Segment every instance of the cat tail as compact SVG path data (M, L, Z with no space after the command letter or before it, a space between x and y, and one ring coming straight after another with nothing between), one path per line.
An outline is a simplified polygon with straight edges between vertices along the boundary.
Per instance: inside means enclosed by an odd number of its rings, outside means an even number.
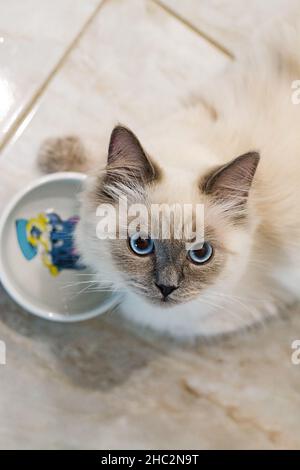
M43 173L53 173L63 171L87 172L90 168L90 162L85 149L80 139L74 136L67 136L63 137L46 139L42 144L38 153L38 166Z

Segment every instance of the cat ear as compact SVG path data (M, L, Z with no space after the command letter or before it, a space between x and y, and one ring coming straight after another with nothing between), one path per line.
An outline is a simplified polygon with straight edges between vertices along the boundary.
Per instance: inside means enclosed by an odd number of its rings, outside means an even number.
M238 157L226 164L216 169L205 178L202 188L205 193L213 196L220 201L229 202L232 207L245 205L249 192L259 161L260 157L257 152L249 152Z
M108 159L106 168L108 177L113 180L115 178L119 181L125 182L133 179L142 183L146 183L152 181L157 176L155 167L148 158L139 141L132 131L122 126L116 126L113 130L110 139L108 154Z

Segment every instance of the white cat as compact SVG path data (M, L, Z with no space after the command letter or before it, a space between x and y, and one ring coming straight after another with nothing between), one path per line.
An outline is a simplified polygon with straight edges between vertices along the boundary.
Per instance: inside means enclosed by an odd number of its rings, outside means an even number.
M273 25L271 33L262 34L251 47L255 54L244 55L206 90L210 113L203 114L201 104L185 110L158 127L146 144L150 157L132 132L120 125L115 128L111 137L106 168L100 173L90 177L82 197L81 219L77 231L77 243L83 259L98 275L100 284L110 282L114 288L127 291L120 310L129 319L160 332L179 337L209 336L235 331L274 315L287 304L298 300L300 293L300 183L300 105L294 104L292 82L300 78L300 28L298 19ZM130 203L143 202L149 207L153 204L204 204L205 211L204 228L205 242L201 249L187 251L183 240L151 239L151 232L137 238L100 240L96 236L97 217L96 210L100 203L116 204L121 196L128 196ZM51 139L42 147L41 160L48 169L83 167L83 151L75 139Z

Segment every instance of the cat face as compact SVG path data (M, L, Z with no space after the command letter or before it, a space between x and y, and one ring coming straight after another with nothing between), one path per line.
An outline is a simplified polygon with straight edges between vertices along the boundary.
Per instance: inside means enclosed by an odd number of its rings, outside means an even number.
M211 169L203 175L192 175L177 170L169 171L161 169L148 158L140 143L131 131L118 125L114 130L110 141L107 166L104 173L98 177L87 196L89 212L84 214L81 226L85 232L84 237L89 239L88 245L91 256L87 261L100 272L104 269L105 277L144 298L149 303L163 307L170 307L196 299L210 291L224 291L228 285L236 283L245 268L252 241L251 232L251 216L248 205L248 195L260 156L255 152L248 153L235 159L226 165ZM95 229L96 220L92 218L92 213L99 204L112 204L119 216L110 223L117 223L116 237L104 240L96 240ZM187 204L193 207L188 217L176 217L176 210L170 215L170 207L180 211ZM120 215L119 199L126 197L128 211ZM130 215L130 208L138 203L144 206L145 211ZM196 205L203 207L203 218L199 221L196 215ZM154 212L151 208L159 206L159 211ZM168 227L169 230L166 237L166 229L161 227ZM201 238L197 237L201 230Z
M149 243L153 243L153 250L147 255L137 255L130 246L130 238L128 242L125 241L111 244L111 253L115 264L118 270L122 272L130 289L146 298L148 302L166 307L189 301L199 296L202 290L208 286L213 284L215 279L221 271L223 264L225 261L224 252L212 245L212 254L207 261L197 264L192 258L183 241L175 240L154 240ZM140 238L142 245L149 242L149 238ZM195 253L201 253L201 250L195 250Z

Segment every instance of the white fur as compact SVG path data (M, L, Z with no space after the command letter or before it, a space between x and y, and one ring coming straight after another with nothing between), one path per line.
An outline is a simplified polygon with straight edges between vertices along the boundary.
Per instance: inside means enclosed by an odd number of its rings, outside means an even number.
M216 80L214 87L207 90L208 101L212 103L218 115L217 121L202 112L201 105L186 110L149 130L142 140L145 146L161 165L166 175L163 182L150 196L152 202L175 202L186 203L195 200L199 175L214 164L221 164L249 150L258 150L261 154L261 160L249 199L250 225L247 229L232 227L224 232L227 247L233 252L221 277L196 300L169 308L160 308L147 302L143 297L128 290L123 274L117 271L110 256L109 243L97 240L95 233L96 218L87 198L83 198L81 221L77 233L77 241L85 262L98 272L100 280L111 282L114 286L128 292L121 308L125 317L140 324L177 337L209 336L233 331L263 320L267 316L274 315L282 306L299 298L300 262L300 105L292 105L292 80L300 79L300 23L298 17L271 25L270 30L263 33L250 48L257 53L247 55Z

